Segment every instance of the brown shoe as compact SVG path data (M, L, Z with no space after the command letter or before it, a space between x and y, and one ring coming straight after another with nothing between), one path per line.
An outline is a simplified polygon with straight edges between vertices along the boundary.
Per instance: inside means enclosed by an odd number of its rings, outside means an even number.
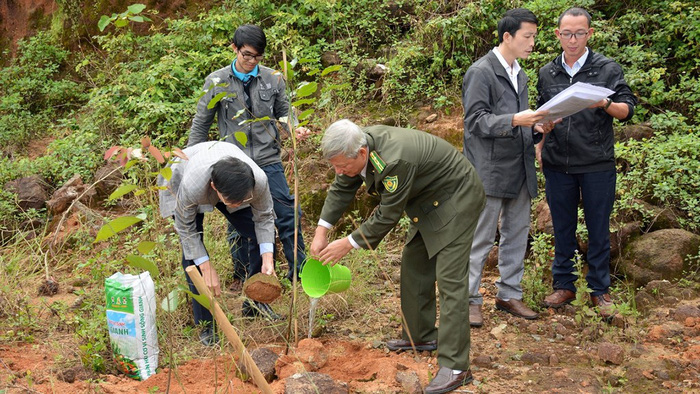
M389 340L386 344L388 349L393 351L397 351L404 350L409 351L413 349L413 347L410 341L401 339L396 340ZM433 351L437 349L437 339L432 341L422 342L414 342L413 344L415 347L416 351Z
M481 313L482 304L469 304L469 321L471 327L481 327L483 324L482 311Z
M615 304L613 303L609 294L607 293L596 296L591 295L591 300L593 305L598 308L600 316L604 319L610 319L615 313Z
M553 293L546 297L543 302L546 307L557 308L569 303L576 298L576 294L572 291L565 289L556 289Z
M525 305L521 300L513 299L506 301L497 298L495 303L498 310L504 311L514 315L525 319L532 320L537 319L539 316L537 312L535 312Z
M454 374L452 369L445 367L441 367L435 377L425 388L424 393L427 394L436 394L447 393L471 382L474 379L470 370L464 371L458 374Z

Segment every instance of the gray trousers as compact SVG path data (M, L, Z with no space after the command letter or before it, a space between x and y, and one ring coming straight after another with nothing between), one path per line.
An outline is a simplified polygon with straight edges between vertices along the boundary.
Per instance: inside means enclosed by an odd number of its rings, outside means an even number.
M504 300L515 299L522 300L521 282L524 270L524 265L523 261L526 249L530 224L530 217L531 199L524 182L520 192L517 198L506 198L486 197L486 205L479 218L478 223L471 250L469 268L469 304L483 304L483 298L479 290L484 265L489 253L494 245L496 230L500 230L498 266L500 277L496 282L498 290L497 297Z

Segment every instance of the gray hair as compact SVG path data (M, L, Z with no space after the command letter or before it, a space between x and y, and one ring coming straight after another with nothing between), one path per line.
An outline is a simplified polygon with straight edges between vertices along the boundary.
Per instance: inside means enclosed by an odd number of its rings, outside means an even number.
M359 126L347 119L343 119L335 122L328 127L325 132L321 142L321 148L324 159L328 160L336 156L341 155L348 158L356 158L360 149L367 146L367 139L365 134Z

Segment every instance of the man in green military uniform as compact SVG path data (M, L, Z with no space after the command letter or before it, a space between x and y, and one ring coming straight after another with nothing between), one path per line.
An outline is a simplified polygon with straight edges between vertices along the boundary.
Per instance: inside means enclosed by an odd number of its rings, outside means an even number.
M425 389L425 393L442 393L450 391L470 382L472 377L469 367L470 336L468 320L468 258L477 221L486 201L482 184L469 161L446 141L421 131L384 126L373 126L362 129L351 121L343 119L334 123L326 130L321 145L324 157L330 161L337 175L329 190L311 246L311 253L325 263L335 264L353 248L375 248L406 212L411 222L401 261L401 305L404 318L403 339L388 341L387 347L392 350L433 350L437 348L440 368L436 376ZM380 198L379 206L369 218L349 236L329 243L327 236L329 229L336 223L355 196L364 180L368 192ZM440 331L436 327L436 308L435 285L436 279L440 294Z

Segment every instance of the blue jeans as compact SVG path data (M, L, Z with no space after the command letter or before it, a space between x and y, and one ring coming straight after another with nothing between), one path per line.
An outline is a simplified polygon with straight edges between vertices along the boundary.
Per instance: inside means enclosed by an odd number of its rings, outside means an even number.
M283 248L283 252L289 266L287 278L291 280L294 269L294 197L290 195L289 187L284 174L282 163L275 163L260 168L266 173L273 202L273 206L276 217L275 224ZM240 255L239 251L249 250L249 240L234 231L233 227L229 224L229 243L231 247L231 253L234 264L234 279L245 279L248 269ZM302 213L299 207L298 212L299 223L298 228L298 247L296 253L298 274L305 259L305 247L302 235L301 220Z
M545 189L554 227L555 256L552 266L553 288L576 291L575 284L577 277L574 273L574 253L577 248L576 230L578 221L578 204L582 201L585 222L588 232L588 250L586 258L588 265L587 282L593 296L607 293L610 285L610 236L609 223L615 198L616 170L577 174L569 174L545 169L544 173L546 180Z
M255 226L253 220L252 211L250 207L229 213L223 203L219 202L215 207L224 214L228 221L230 226L234 227L238 234L250 240L245 251L239 250L239 258L244 259L246 266L251 268L249 270L249 275L261 272L262 264L262 260L259 249L255 232ZM204 307L195 300L192 300L192 307L195 324L206 323L211 324L213 319L210 311ZM203 241L203 226L204 214L200 213L195 217L196 229ZM190 290L195 294L199 294L196 288L187 274L185 274ZM186 260L183 253L182 260L183 270L195 263L191 260Z

